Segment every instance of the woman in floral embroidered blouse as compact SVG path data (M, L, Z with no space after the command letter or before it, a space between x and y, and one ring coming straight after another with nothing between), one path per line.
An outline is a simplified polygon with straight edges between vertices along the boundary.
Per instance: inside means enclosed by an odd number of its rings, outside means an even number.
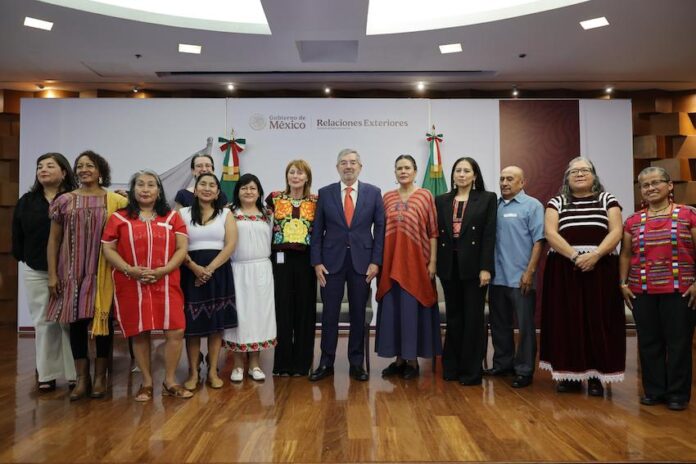
M696 211L691 207L673 203L671 199L673 185L667 172L660 167L647 167L639 174L638 179L642 196L647 207L633 214L625 222L620 261L620 285L626 303L633 311L637 332L644 394L640 400L641 404L649 406L664 402L670 410L682 410L686 408L690 399L692 376L692 342L696 304L696 277L695 273Z
M284 191L272 192L266 199L267 206L273 213L273 226L272 257L276 306L275 311L278 334L278 343L275 350L273 374L283 376L303 376L308 374L312 364L316 315L316 280L314 270L310 263L309 247L317 200L317 196L310 193L312 175L310 165L305 160L291 160L285 169L286 187Z

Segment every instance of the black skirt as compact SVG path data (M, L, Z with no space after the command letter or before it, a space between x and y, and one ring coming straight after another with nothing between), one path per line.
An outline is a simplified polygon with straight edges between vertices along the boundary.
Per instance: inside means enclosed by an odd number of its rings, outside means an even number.
M228 262L216 269L211 279L203 285L198 287L195 286L195 274L185 266L181 266L181 286L184 294L186 323L185 336L203 336L237 326L237 318L234 285L231 264ZM218 254L221 250L198 250L189 252L192 261L202 266L209 264Z

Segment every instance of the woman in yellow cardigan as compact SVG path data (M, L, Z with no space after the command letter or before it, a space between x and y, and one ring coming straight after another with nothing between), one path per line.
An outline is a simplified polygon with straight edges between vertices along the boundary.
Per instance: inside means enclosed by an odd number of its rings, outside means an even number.
M70 396L70 400L78 400L91 392L91 397L100 398L106 395L106 375L112 340L108 322L108 315L113 293L110 275L110 267L101 254L101 237L104 225L110 214L127 205L126 198L106 190L110 183L110 167L103 157L92 151L85 151L76 158L73 170L77 177L80 188L56 197L49 207L49 215L52 220L47 250L49 299L48 320L71 324L70 340L78 377L76 386ZM94 334L96 339L95 381L93 386L90 379L88 352L88 338L89 324L95 318Z

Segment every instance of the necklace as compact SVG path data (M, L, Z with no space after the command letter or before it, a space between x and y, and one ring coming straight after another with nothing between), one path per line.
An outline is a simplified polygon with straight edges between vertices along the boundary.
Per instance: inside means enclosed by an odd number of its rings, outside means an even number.
M658 213L666 210L672 206L672 204L671 203L666 206L660 209L654 209L648 208L648 211L654 213Z
M154 219L155 215L154 212L149 212L148 214L150 215L146 216L143 213L143 211L140 211L139 214L139 219L143 222L150 222Z

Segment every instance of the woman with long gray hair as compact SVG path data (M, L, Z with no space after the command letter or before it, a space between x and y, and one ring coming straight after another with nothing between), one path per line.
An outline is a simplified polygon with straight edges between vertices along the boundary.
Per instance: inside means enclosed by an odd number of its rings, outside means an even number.
M560 194L547 203L545 215L545 230L550 249L545 268L542 302L540 368L551 371L558 392L579 391L586 380L589 396L604 396L603 383L623 381L625 364L625 320L624 307L618 283L618 256L615 250L622 236L621 208L615 197L604 190L593 164L587 158L579 157L569 161Z

